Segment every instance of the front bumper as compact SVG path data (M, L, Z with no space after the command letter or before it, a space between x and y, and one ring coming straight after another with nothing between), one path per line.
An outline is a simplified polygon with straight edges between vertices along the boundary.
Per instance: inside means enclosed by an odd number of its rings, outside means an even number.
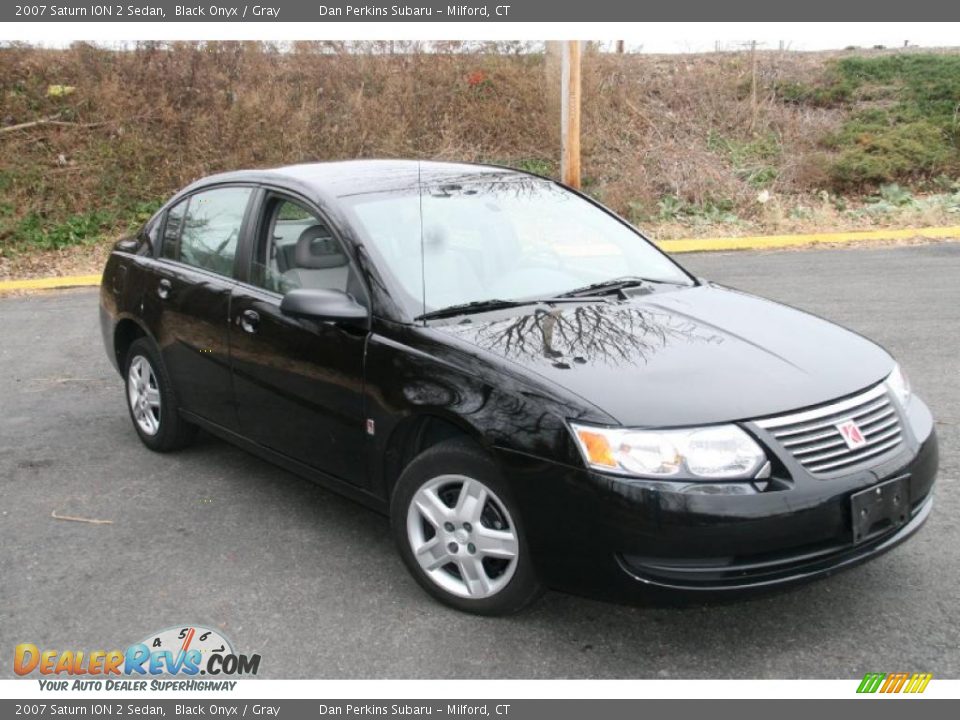
M916 532L926 520L932 508L933 498L927 498L921 505L913 510L909 521L897 529L880 535L862 544L832 543L819 547L803 548L753 557L688 559L684 561L643 558L619 554L617 558L623 571L638 581L662 589L688 591L724 591L754 589L791 584L820 577L865 562L895 547Z
M909 431L902 449L878 465L832 479L816 478L794 468L789 483L773 484L766 490L737 495L690 493L675 484L611 476L503 451L499 459L514 488L536 568L546 585L569 592L617 599L648 598L651 593L685 591L700 595L783 586L823 576L866 561L888 551L917 531L929 515L938 461L937 440L928 408L916 397L902 416ZM909 496L909 519L897 528L881 528L857 544L852 539L851 494L898 477L904 477Z

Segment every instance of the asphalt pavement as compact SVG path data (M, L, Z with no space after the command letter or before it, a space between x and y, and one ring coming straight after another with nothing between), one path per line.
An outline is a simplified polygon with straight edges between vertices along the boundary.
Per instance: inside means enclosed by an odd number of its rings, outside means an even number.
M925 528L909 542L874 562L789 592L737 602L679 608L618 606L550 592L530 611L505 619L477 618L446 609L429 599L409 577L391 543L386 519L209 436L177 455L154 455L140 444L126 415L120 378L109 365L99 338L96 290L62 291L0 300L0 677L12 676L13 646L28 641L47 649L120 649L162 628L193 622L220 629L241 652L262 654L261 676L275 678L609 678L860 678L865 672L924 671L939 677L960 677L960 429L960 243L894 248L685 255L678 258L696 274L812 311L877 340L898 357L937 418L941 444L941 470L934 511ZM113 521L104 525L55 520L53 513Z

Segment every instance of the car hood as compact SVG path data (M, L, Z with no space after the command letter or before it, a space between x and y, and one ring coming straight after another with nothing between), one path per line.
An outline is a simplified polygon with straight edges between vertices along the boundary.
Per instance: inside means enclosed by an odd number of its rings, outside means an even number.
M883 379L895 366L887 351L861 336L822 319L787 306L710 284L690 288L663 290L624 301L538 306L516 311L472 315L466 320L433 328L537 374L586 400L625 426L681 426L758 418L823 403L855 392Z

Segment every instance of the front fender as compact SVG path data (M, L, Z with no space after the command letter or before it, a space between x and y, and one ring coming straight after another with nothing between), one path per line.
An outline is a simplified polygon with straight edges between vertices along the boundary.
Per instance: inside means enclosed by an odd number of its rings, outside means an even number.
M582 463L566 426L566 418L583 416L587 410L568 401L504 364L494 366L485 357L464 353L458 348L432 338L413 326L394 326L388 333L378 332L377 323L368 340L365 362L365 398L366 416L372 423L370 462L371 488L384 499L388 499L397 447L409 446L415 439L408 430L425 417L436 418L463 431L489 450L504 448L517 453L576 465Z

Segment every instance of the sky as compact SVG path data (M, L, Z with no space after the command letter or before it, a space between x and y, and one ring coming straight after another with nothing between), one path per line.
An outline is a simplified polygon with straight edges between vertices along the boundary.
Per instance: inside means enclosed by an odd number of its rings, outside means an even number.
M707 52L715 50L718 41L723 49L739 49L754 40L764 49L779 49L781 41L787 49L805 51L840 49L850 46L869 48L880 45L890 48L903 47L905 42L917 47L951 47L960 45L960 28L958 23L825 23L650 23L647 28L656 32L643 32L643 28L631 28L632 39L626 38L627 45L635 51L659 53Z

